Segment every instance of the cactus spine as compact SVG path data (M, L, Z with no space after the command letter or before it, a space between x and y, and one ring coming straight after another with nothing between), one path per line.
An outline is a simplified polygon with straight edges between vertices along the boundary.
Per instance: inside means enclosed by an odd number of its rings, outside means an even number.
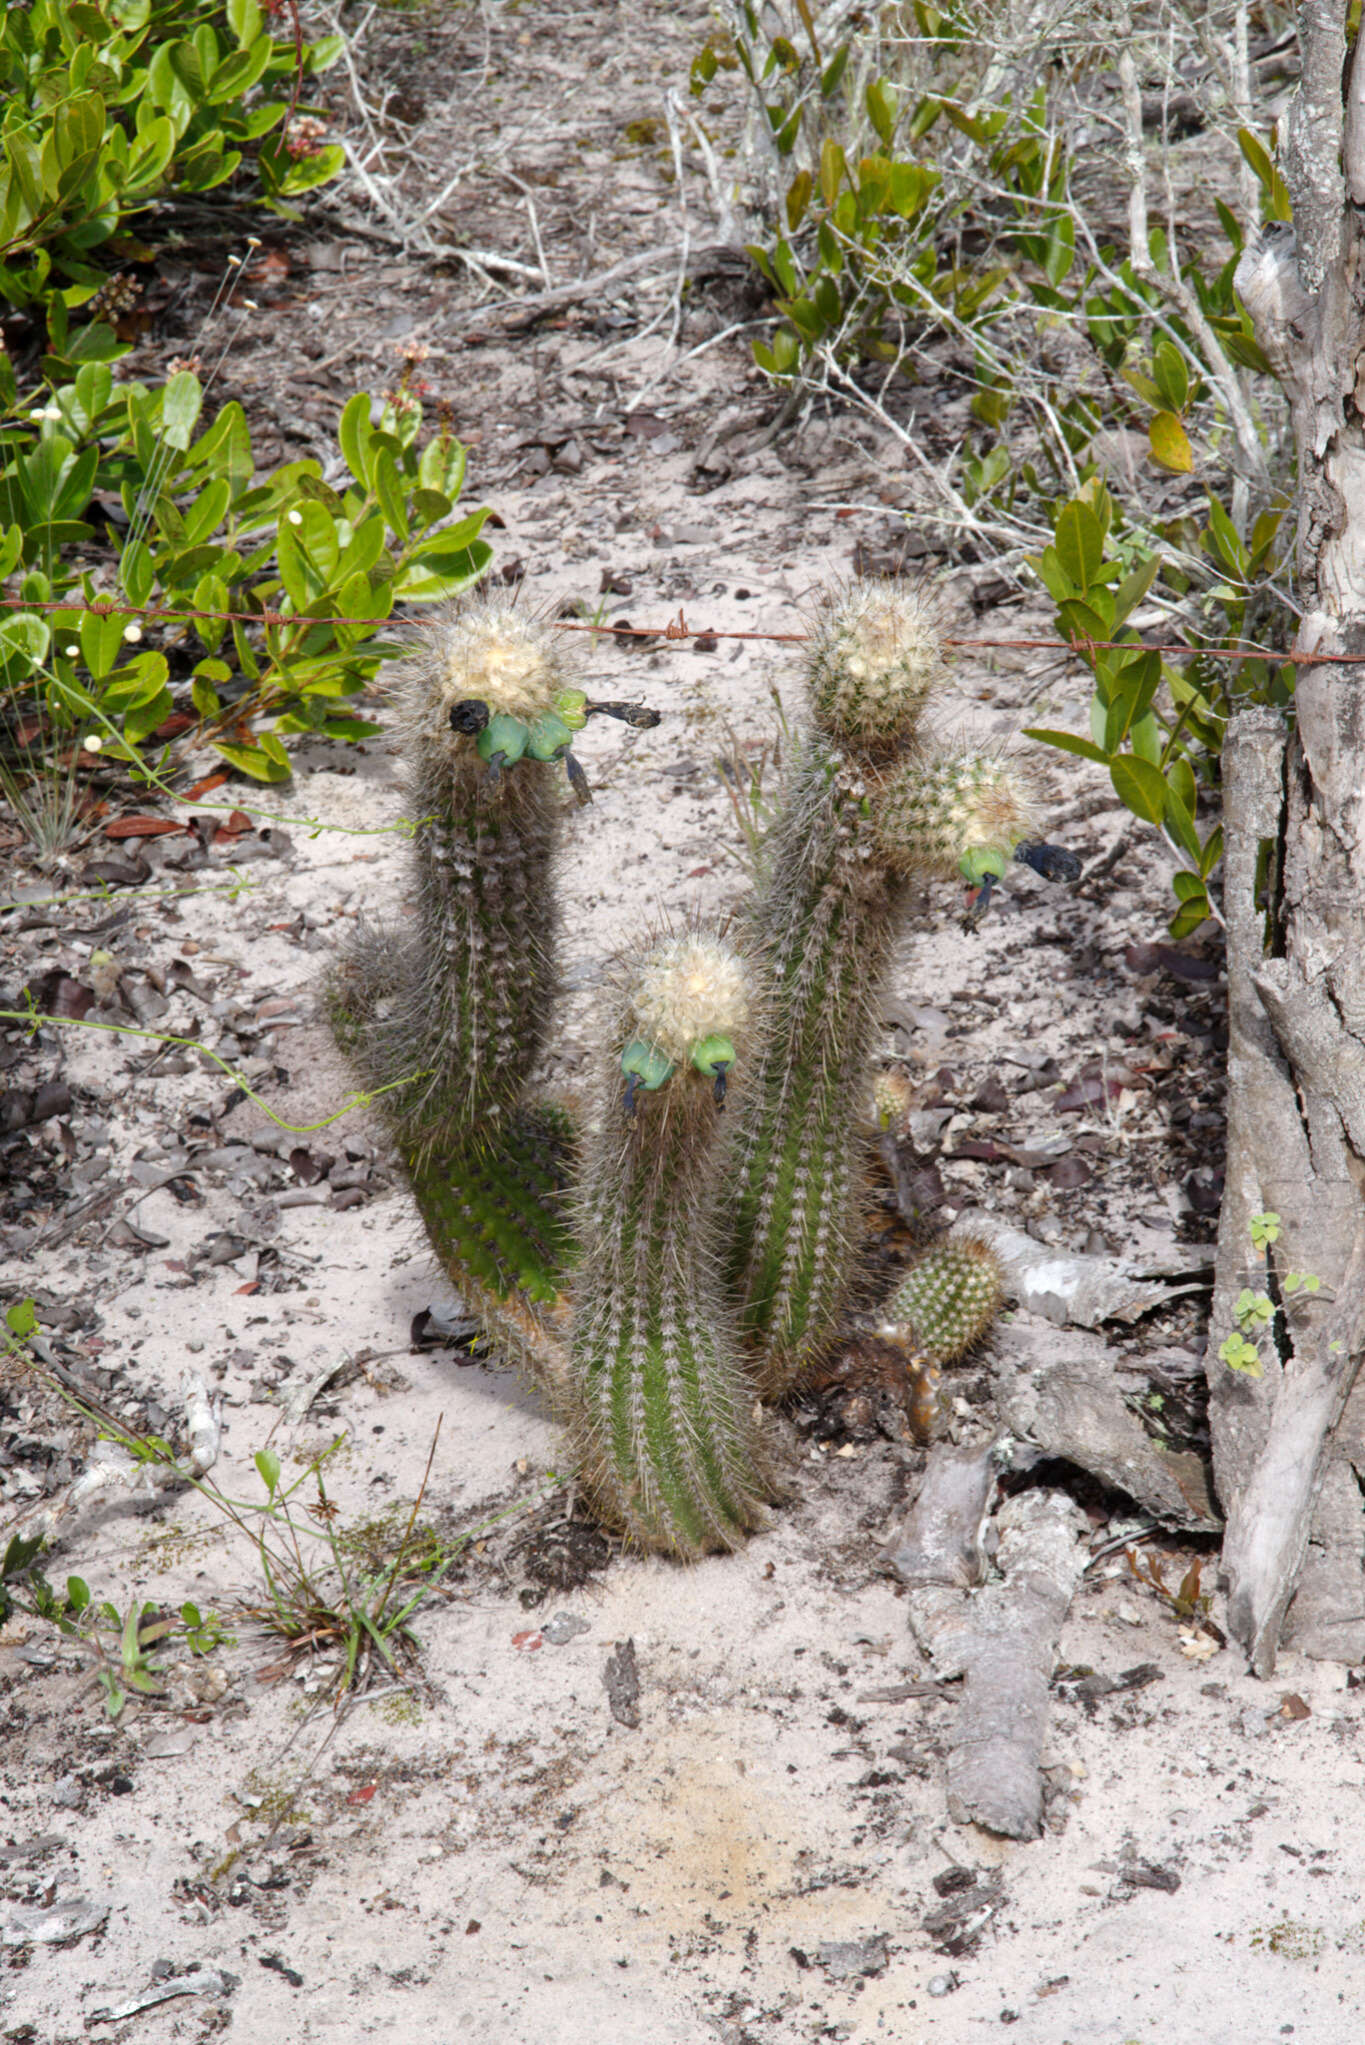
M945 669L934 607L913 589L854 587L821 618L807 667L817 727L794 764L750 915L753 936L774 978L774 1017L739 1134L735 1168L736 1210L728 1264L745 1332L762 1344L762 1388L783 1392L835 1333L851 1280L858 1245L863 1162L859 1123L878 1017L878 1001L911 878L962 869L971 879L999 871L1033 824L1033 804L1019 770L994 756L968 753L937 760L920 734L922 713Z
M696 934L664 940L628 967L605 1077L602 1123L585 1161L570 1368L569 1417L582 1484L600 1515L645 1548L685 1558L737 1546L758 1522L773 1485L763 1469L752 1411L754 1390L741 1356L720 1274L724 1155L718 1109L734 1074L741 1092L756 1018L753 979L741 955L716 939Z
M991 1246L978 1237L963 1237L933 1245L920 1256L884 1309L883 1336L908 1342L935 1362L950 1363L963 1355L984 1337L998 1313L1004 1290L1003 1270Z

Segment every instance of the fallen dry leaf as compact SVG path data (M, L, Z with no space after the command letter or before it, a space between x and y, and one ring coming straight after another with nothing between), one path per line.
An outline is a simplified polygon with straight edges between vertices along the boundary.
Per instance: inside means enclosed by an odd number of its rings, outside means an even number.
M145 815L134 815L113 819L104 826L104 834L111 839L141 838L182 833L188 828L175 820Z

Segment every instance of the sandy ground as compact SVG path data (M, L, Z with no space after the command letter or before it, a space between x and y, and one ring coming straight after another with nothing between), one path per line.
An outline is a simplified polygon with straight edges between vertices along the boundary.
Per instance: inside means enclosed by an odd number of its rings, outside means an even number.
M262 1596L251 1545L191 1493L102 1503L69 1524L48 1573L78 1573L123 1612L135 1597L222 1614L234 1641L111 1722L89 1667L49 1626L17 1615L0 1636L0 2039L200 2039L227 2030L277 2045L370 2039L789 2045L814 2039L938 2039L958 2045L1002 2023L1033 2045L1338 2045L1365 2017L1360 1702L1349 1671L1285 1657L1273 1687L1252 1682L1230 1650L1195 1661L1112 1537L1140 1524L1125 1501L1081 1483L1097 1553L1062 1640L1048 1763L1048 1829L1020 1846L951 1822L942 1782L953 1695L908 1696L925 1675L881 1554L914 1496L924 1451L886 1431L814 1425L811 1408L767 1416L794 1495L743 1554L688 1569L622 1555L568 1523L556 1428L511 1376L409 1331L425 1308L458 1317L372 1115L351 1111L310 1134L284 1131L195 1055L139 1040L54 1028L12 1051L4 1083L70 1088L68 1111L25 1134L6 1211L6 1292L38 1299L46 1353L125 1417L174 1434L186 1366L224 1401L224 1454L215 1474L226 1493L259 1496L252 1458L267 1442L295 1475L341 1436L326 1468L342 1525L393 1551L441 1428L420 1518L455 1557L442 1589L415 1617L423 1649L412 1686L380 1685L339 1717L322 1687L326 1669L281 1670L279 1646L241 1608ZM719 631L796 629L811 591L904 538L916 485L901 456L853 419L812 418L794 441L756 444L772 405L747 368L745 337L678 358L741 315L706 307L670 341L669 280L626 287L511 340L479 327L477 279L426 272L348 236L324 213L285 306L304 359L348 342L359 381L392 375L395 339L429 346L425 372L471 441L471 493L495 505L497 566L525 564L526 596L660 626L679 610ZM951 889L925 896L886 1001L887 1060L938 1119L939 1220L982 1203L1068 1248L1199 1241L1213 1231L1191 1176L1218 1166L1217 955L1197 940L1174 971L1153 952L1169 911L1163 858L1077 762L1054 770L1055 830L1092 865L1120 847L1103 884L1069 897L1020 870L991 920L964 934ZM297 1132L335 1115L350 1091L315 999L329 952L360 910L402 914L406 880L389 743L309 748L290 788L253 800L260 827L187 856L185 838L149 841L147 883L113 901L49 903L47 881L17 865L1 925L6 985L55 970L110 992L88 1019L148 1024L220 1049ZM744 888L742 849L718 759L754 761L777 736L771 688L799 723L800 690L780 647L583 644L603 695L637 694L666 713L657 732L592 728L580 750L596 789L563 866L567 991L546 1082L572 1095L591 1057L593 998L612 951L660 915L724 913ZM434 150L459 122L532 187L550 265L561 277L677 229L665 147L626 138L685 72L705 11L677 8L626 40L623 13L539 4L380 23L390 67L426 78ZM1006 652L958 668L949 721L998 737L1030 722L1084 717L1080 673ZM12 1522L80 1468L93 1431L27 1381L2 1387L0 1462ZM490 176L450 211L472 245L527 252L516 189ZM991 572L944 564L954 618L979 632L1026 635L1045 613L990 608ZM1198 1301L1113 1331L1116 1358L1198 1348ZM308 405L259 346L233 374L305 435ZM1073 1170L962 1155L962 1143L1055 1144L1060 1129ZM1093 1061L1129 1062L1105 1105L1078 1112L1056 1105ZM963 1440L993 1429L978 1368L953 1387ZM707 434L739 403L728 473L696 473ZM632 1641L640 1692L633 1726L604 1680ZM1144 1680L1094 1699L1076 1689L1079 1671ZM699 180L684 191L697 240L712 230ZM1173 1584L1196 1548L1158 1543Z

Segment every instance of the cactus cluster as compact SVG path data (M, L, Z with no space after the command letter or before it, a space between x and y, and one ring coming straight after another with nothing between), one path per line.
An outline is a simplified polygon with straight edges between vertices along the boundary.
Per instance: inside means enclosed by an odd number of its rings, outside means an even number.
M838 1334L857 1267L865 1164L863 1121L884 981L912 882L959 873L987 894L1011 857L1028 849L1038 806L1021 767L1007 756L939 746L925 718L944 673L943 637L932 597L906 586L857 584L824 605L808 645L811 728L797 749L736 943L699 929L660 937L627 960L599 1041L605 1072L596 1121L582 1140L534 1087L556 995L554 856L569 793L588 794L571 742L595 711L647 727L657 717L630 704L592 704L576 685L555 631L495 597L462 602L423 634L399 676L413 839L414 925L407 933L364 929L332 980L337 1035L389 1119L437 1254L500 1348L546 1387L571 1436L580 1483L601 1516L641 1546L683 1558L740 1544L776 1493L755 1420L755 1394L785 1392ZM930 1250L887 1309L887 1321L935 1359L950 1360L978 1340L999 1305L999 1273L983 1244Z
M974 881L999 873L1035 827L1037 804L1019 763L994 753L937 750L923 718L943 671L942 639L933 602L921 590L855 587L828 608L813 636L810 661L814 727L794 765L749 918L753 941L775 975L774 1018L738 1143L736 1225L729 1262L745 1331L763 1350L763 1389L784 1392L833 1337L847 1301L859 1247L865 1170L861 1132L865 1084L877 1033L878 1004L912 881L959 873Z

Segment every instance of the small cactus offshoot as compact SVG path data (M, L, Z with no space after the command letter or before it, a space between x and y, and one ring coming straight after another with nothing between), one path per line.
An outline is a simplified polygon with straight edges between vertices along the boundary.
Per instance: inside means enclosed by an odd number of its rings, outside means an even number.
M936 1363L950 1363L965 1354L987 1334L999 1310L1004 1292L1003 1270L991 1246L977 1237L967 1237L933 1245L924 1251L883 1310L882 1335L909 1343Z
M691 933L658 943L627 966L607 1060L600 1128L588 1146L580 1208L581 1261L575 1277L568 1415L581 1481L598 1514L644 1548L685 1558L740 1545L774 1492L759 1451L753 1393L721 1282L719 1251L725 1216L723 1114L728 1089L742 1091L758 1018L752 973L740 954L717 938Z

